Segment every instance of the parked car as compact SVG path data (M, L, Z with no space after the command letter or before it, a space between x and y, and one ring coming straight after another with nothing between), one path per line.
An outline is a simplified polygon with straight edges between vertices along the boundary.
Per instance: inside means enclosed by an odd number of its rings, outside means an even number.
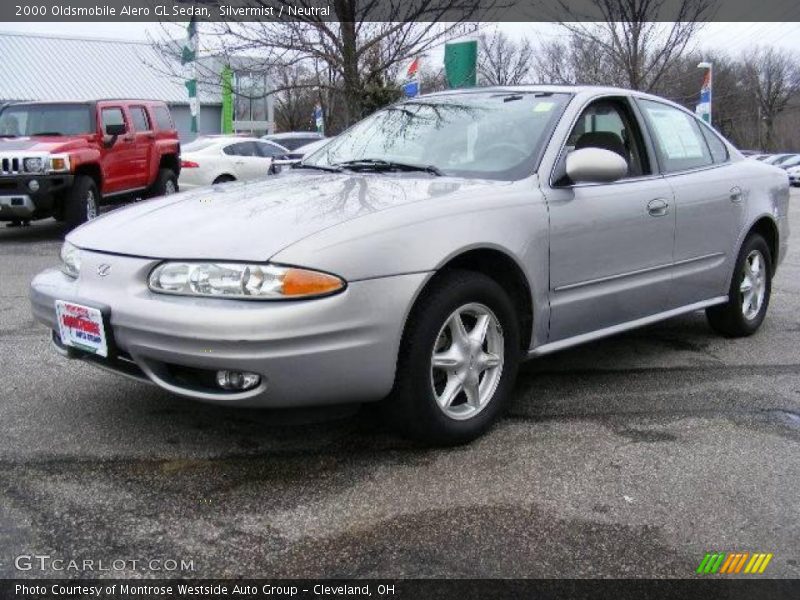
M57 351L157 385L178 395L228 406L291 406L380 400L388 422L406 434L438 444L464 443L485 432L509 401L519 362L685 313L704 309L712 328L726 337L748 336L757 331L766 316L774 273L787 253L789 185L784 171L744 157L705 123L675 103L640 92L601 87L519 86L450 91L412 99L372 114L289 171L268 179L189 192L126 207L71 232L62 249L62 268L43 271L32 281L30 296L35 317L49 328Z
M96 216L102 202L141 196L160 196L176 192L180 169L178 136L168 109L164 102L148 100L99 100L90 102L11 103L0 111L0 220L18 223L49 217L64 221L70 229Z
M796 155L791 155L787 158L783 160L776 165L777 166L785 170L787 170L793 167L800 165L800 154L794 154Z
M182 189L187 190L202 186L239 180L251 180L265 177L276 172L273 164L273 160L284 155L288 152L286 148L274 143L255 138L236 136L202 136L184 146L182 155L180 184Z
M796 155L790 153L782 153L778 154L774 154L763 160L764 163L779 166L782 162L787 160L791 158Z
M793 166L786 169L789 179L790 184L793 186L800 186L800 166Z
M324 138L302 146L292 151L281 157L277 158L275 164L280 167L288 166L292 166L302 161L304 157L311 154L327 144L332 138Z
M293 151L302 146L318 140L325 139L322 134L315 132L285 132L283 133L264 135L261 139L277 143L285 147L291 151Z

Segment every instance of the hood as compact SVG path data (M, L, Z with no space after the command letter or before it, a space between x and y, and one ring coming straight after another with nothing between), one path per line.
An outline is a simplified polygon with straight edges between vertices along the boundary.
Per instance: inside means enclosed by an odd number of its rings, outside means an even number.
M0 137L0 153L15 152L36 152L59 153L86 146L87 142L86 136L67 137L69 136L37 136L35 137L26 137L4 138Z
M435 201L482 187L502 185L502 182L430 176L426 174L385 174L327 173L305 171L282 174L255 181L222 184L137 203L110 212L73 231L66 239L83 249L150 258L264 261L288 246L314 233L359 217L424 201Z

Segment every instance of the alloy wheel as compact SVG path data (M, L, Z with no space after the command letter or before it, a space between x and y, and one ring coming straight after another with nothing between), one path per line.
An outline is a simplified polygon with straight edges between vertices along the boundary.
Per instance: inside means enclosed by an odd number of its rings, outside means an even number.
M431 357L431 385L438 407L450 418L461 420L472 418L484 409L490 402L494 395L502 375L504 360L504 338L502 329L496 315L484 304L470 303L455 310L444 323L437 337Z
M98 213L97 201L93 189L88 189L86 196L86 220L89 221L97 217Z
M767 281L766 264L764 258L759 250L753 250L748 255L744 264L742 280L740 284L740 291L742 295L741 307L743 316L748 320L754 319L759 313L763 304L766 293L767 285Z

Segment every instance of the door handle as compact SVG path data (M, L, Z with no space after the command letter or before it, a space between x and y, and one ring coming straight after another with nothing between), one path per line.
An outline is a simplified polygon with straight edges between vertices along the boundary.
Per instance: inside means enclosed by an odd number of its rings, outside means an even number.
M743 197L743 193L741 188L735 185L730 191L730 195L729 197L732 202L736 203L740 203Z
M662 199L658 198L650 201L647 206L648 212L649 215L655 217L664 216L669 213L669 206L668 202Z

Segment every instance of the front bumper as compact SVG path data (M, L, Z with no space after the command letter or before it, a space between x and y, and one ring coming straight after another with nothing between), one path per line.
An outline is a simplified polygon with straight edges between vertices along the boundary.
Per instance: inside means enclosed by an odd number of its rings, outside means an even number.
M40 218L51 216L57 208L57 198L72 185L74 177L68 174L48 175L27 174L23 175L0 176L0 221ZM35 181L39 185L35 190L31 189L31 181Z
M307 301L258 302L155 295L146 286L146 277L158 261L83 251L81 276L75 281L54 268L40 273L31 283L30 297L35 318L57 332L55 300L60 299L99 307L110 315L107 326L117 352L111 361L58 348L61 353L85 358L98 366L137 378L148 380L169 391L195 399L232 405L282 407L381 400L392 388L400 338L406 315L427 274L412 274L353 282L339 295ZM224 369L257 373L263 377L261 386L246 392L230 392L186 380L187 369L208 372ZM106 278L96 275L98 265L105 263L111 266Z

